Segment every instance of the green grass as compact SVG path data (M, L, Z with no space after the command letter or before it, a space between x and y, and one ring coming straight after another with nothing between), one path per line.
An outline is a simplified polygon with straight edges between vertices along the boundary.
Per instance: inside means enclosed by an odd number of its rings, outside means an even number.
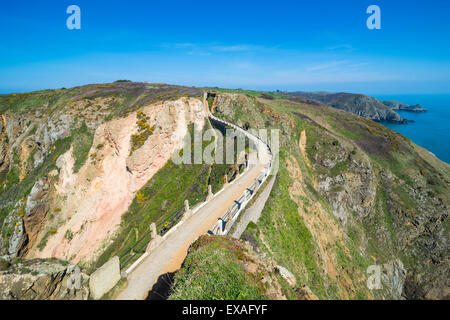
M99 267L115 255L123 255L139 240L150 230L150 224L154 222L158 225L168 220L176 211L184 208L184 201L188 200L191 207L200 202L206 200L208 184L212 184L213 192L221 188L224 182L222 172L227 170L223 166L203 164L184 164L176 165L170 159L154 176L144 187L139 190L138 195L133 201L128 210L122 217L120 229L118 233L114 238L112 244L108 246L92 267ZM192 137L193 125L190 125L189 130ZM204 147L211 142L204 142Z
M257 98L258 97L262 97L263 95L273 97L271 98L278 99L282 99L286 96L285 95L281 93L269 92L265 92L252 90L236 89L217 88L217 87L212 88L210 87L201 88L210 92L221 93L227 93L242 94Z
M138 192L144 196L145 202L141 202L135 197L127 212L123 215L120 230L114 239L113 243L106 249L95 264L98 267L105 263L111 257L115 255L121 255L127 251L145 234L149 231L150 224L154 222L157 223L164 221L173 213L180 209L184 208L184 200L188 200L191 206L206 198L207 190L207 181L209 170L209 166L199 165L175 165L169 161L165 166L158 171L155 176Z
M245 254L242 248L236 247L231 241L229 244L227 238L214 237L207 245L205 245L195 248L195 251L190 253L184 263L183 268L175 275L173 291L170 297L171 300L256 300L267 299L264 295L264 287L256 276L245 271L244 266ZM202 237L198 240L202 241Z
M19 183L19 170L16 166L12 166L10 170L6 175L6 188L8 189L10 187Z
M211 88L205 87L207 88L201 88L203 89L214 92L223 93L236 93L249 95L254 97L258 97L261 96L262 92L258 91L251 90L235 89L228 89L220 88L214 87L216 88Z
M358 133L349 131L342 129L335 129L335 133L336 132L351 140L358 140L362 137Z
M335 177L344 172L347 171L350 161L347 159L336 164L330 171L330 175L331 177Z
M276 261L287 268L296 275L298 281L308 284L315 294L321 297L326 297L320 272L320 269L315 257L316 244L312 236L298 212L298 208L295 202L289 197L289 186L292 181L286 168L284 159L286 154L283 150L280 159L280 168L270 196L258 222L258 229L263 232L265 240L269 245ZM301 274L299 266L304 266L308 273L308 279ZM246 228L251 230L254 225L250 225ZM262 244L261 248L266 248Z
M12 165L9 172L3 171L0 175L0 184L4 181L6 182L6 186L0 194L0 222L2 222L11 209L11 206L4 206L8 203L14 203L23 198L27 197L33 186L39 179L46 176L51 170L56 169L56 165L55 165L57 158L69 150L71 145L75 144L74 149L78 149L74 154L76 163L78 167L81 167L85 160L84 156L80 150L84 150L88 149L87 145L92 144L92 133L83 124L80 127L73 130L70 136L56 141L53 146L50 152L44 160L44 162L29 172L22 181L19 182L19 170L16 165Z
M88 154L91 148L93 143L93 139L94 135L92 131L88 129L85 122L83 122L79 129L75 130L74 134L76 138L73 143L73 156L75 160L74 162L73 171L76 174L79 170L85 163L88 157Z

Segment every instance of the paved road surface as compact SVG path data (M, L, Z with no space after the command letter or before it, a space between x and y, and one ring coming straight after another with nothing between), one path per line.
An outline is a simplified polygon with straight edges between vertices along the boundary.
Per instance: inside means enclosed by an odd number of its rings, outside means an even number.
M241 214L243 215L241 219L237 224L232 236L235 238L239 239L250 221L256 223L260 217L263 209L273 187L275 181L276 175L274 175L265 187L261 194L258 197L252 206L245 209Z
M243 193L245 189L251 186L269 162L269 157L266 153L258 164L250 165L248 170L235 181L225 187L223 191L195 214L184 221L175 232L171 233L160 246L153 251L143 260L141 264L134 269L128 277L128 285L117 297L118 300L136 300L145 299L148 293L161 275L178 270L185 258L189 247L198 237L207 233L217 222L218 218L222 217L225 213Z

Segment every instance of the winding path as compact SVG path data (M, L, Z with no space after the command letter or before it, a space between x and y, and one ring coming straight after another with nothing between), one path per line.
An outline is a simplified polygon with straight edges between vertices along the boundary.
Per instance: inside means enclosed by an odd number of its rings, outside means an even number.
M115 298L121 300L138 300L145 299L155 283L161 275L174 272L179 269L186 256L189 246L200 236L205 234L215 226L217 222L244 192L248 188L254 183L263 170L265 170L270 162L270 154L267 146L256 137L244 130L222 120L210 115L211 118L218 120L243 131L249 138L255 141L258 140L258 148L260 151L260 156L256 164L250 164L248 169L234 181L223 188L223 190L193 215L188 218L157 247L146 256L143 260L127 277L128 283L127 287Z

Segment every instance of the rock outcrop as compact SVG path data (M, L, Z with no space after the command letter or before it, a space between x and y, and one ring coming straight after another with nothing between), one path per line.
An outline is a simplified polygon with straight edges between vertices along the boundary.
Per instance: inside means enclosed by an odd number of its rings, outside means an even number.
M9 260L7 257L0 257L0 300L86 300L89 296L88 276L80 271L79 267L55 259L49 260L43 260L37 259L22 261Z
M197 259L198 266L218 277L224 276L205 263L203 253L237 274L251 297L310 299L371 299L444 299L449 297L448 222L450 170L448 166L406 138L370 120L406 123L393 109L406 110L403 104L395 102L386 105L373 98L362 95L299 92L292 94L263 95L257 96L215 93L205 97L215 115L246 128L275 128L280 130L279 171L261 218L244 232L243 237L248 242L227 239L215 246L210 246L214 237L202 237L192 249L182 270L189 281L196 278L195 265L188 266L189 259ZM204 195L190 174L197 170L202 180L214 178L211 167L171 167L169 160L184 143L183 139L193 122L201 129L205 124L205 108L202 90L186 87L140 83L116 83L12 95L0 95L0 257L0 299L87 299L86 275L74 277L82 272L75 263L87 270L102 265L112 253L119 255L149 230L145 223L160 222L153 214L169 206L176 210L178 193L169 203L163 191L155 196L155 189L165 189L167 172L187 174L172 181L174 191L179 181L184 181L184 192L194 191L199 200ZM381 266L381 291L371 291L366 287L367 268L372 265ZM232 176L237 169L220 168L215 177ZM193 294L187 285L179 294ZM75 290L72 284L83 278ZM204 284L215 279L206 277ZM415 112L417 106L407 107ZM238 156L238 164L245 158Z
M421 107L419 104L415 105L408 105L404 103L398 101L386 100L387 101L382 101L383 104L387 106L393 110L397 110L415 112L427 112L427 110Z
M56 221L39 230L56 229L55 225L59 225L44 247L31 246L27 257L55 257L67 259L74 262L92 260L101 253L100 249L107 243L120 223L122 214L126 212L135 195L170 158L173 152L181 146L189 123L194 122L202 128L204 119L204 112L202 102L196 99L182 99L175 101L170 101L144 106L126 117L110 121L99 126L95 132L92 146L87 156L88 160L78 173L73 173L74 160L72 148L56 160L59 171L59 181L54 187L56 191L55 207L61 208ZM152 134L138 147L132 145L134 135L138 135L138 113L147 116L147 125L154 128ZM45 237L46 233L41 233L40 238Z
M350 101L361 105L374 100L358 95L315 93L323 102L313 102L311 96L302 93L301 97L286 96L284 92L274 100L262 95L254 101L248 95L239 105L231 104L227 107L224 102L239 99L237 94L226 97L216 96L218 116L233 121L262 123L280 129L280 167L275 184L262 217L255 226L245 231L243 237L270 253L276 261L296 276L300 286L308 286L321 298L336 299L372 298L381 299L447 299L449 295L448 224L449 193L450 167L425 150L415 145L407 138L375 122L340 111L323 103ZM371 291L366 284L369 266L381 267L381 289ZM321 280L315 283L310 274L320 275ZM262 111L260 117L252 115L254 110ZM287 125L292 119L296 120L294 126ZM260 107L259 101L267 107Z
M0 98L0 191L0 224L1 228L0 253L13 257L40 258L56 257L72 261L88 263L96 259L109 243L136 194L170 158L175 150L181 147L190 123L194 123L199 128L203 128L205 113L201 92L197 89L159 84L131 83L116 83L107 85L94 85L9 96L9 100L4 101ZM131 105L123 97L131 97L135 103Z
M17 202L13 210L8 214L3 223L2 230L2 234L0 238L0 255L7 255L12 257L16 257L20 255L25 248L28 239L25 231L23 219L26 204L24 199Z

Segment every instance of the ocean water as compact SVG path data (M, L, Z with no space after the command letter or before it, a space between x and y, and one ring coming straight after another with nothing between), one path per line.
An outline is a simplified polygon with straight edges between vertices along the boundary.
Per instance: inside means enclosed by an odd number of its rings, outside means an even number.
M406 124L406 125L387 123L382 124L410 138L415 143L425 148L431 152L437 157L450 165L450 94L448 95L390 95L374 96L380 100L396 100L410 105L419 104L429 112L424 113L419 113L403 111L396 111L404 118L415 121L415 123Z

